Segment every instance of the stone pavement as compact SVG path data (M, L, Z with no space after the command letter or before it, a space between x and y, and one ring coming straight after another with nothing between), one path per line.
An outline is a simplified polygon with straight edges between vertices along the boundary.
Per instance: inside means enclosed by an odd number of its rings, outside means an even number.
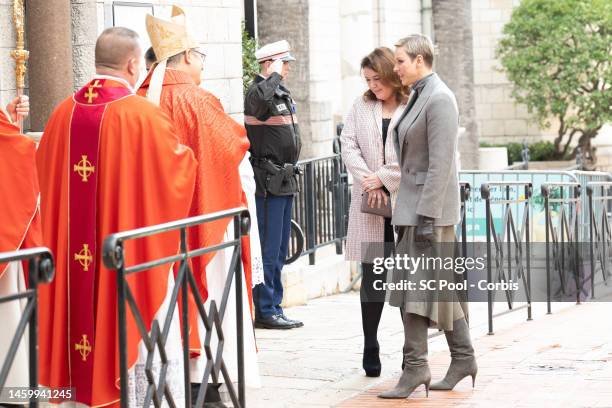
M455 407L612 407L612 303L569 304L553 304L553 315L546 315L545 304L533 304L533 321L526 321L526 310L518 310L495 318L495 335L487 336L486 303L470 304L472 334L480 368L474 390L469 379L464 379L453 392L431 392L426 400L423 386L407 400L381 400L376 397L380 391L393 387L400 373L403 333L398 309L385 306L379 333L383 371L380 378L366 378L361 367L362 340L359 295L354 292L309 301L308 305L286 309L288 317L301 319L306 323L303 328L284 331L256 330L263 387L259 390L247 389L247 406L252 407L398 407L402 406ZM450 360L444 338L432 329L429 347L433 378L442 377ZM505 305L496 303L496 310L502 311Z

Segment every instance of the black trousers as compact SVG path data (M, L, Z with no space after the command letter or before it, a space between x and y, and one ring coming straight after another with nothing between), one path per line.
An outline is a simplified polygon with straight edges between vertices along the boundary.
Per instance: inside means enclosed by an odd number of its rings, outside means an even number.
M360 293L362 322L362 326L364 335L364 348L378 348L377 336L377 332L385 300L385 291L374 289L374 282L378 280L386 282L387 271L385 270L379 274L374 272L374 264L370 263L361 263L362 273ZM384 232L385 250L385 256L391 256L390 250L393 246L394 240L393 228L389 219L385 218Z

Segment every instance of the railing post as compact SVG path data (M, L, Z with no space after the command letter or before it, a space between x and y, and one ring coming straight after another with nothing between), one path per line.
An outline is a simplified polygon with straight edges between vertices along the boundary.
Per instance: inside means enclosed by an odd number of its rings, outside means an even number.
M249 226L249 218L243 219L241 215L234 216L234 237L238 242L235 250L237 253L237 260L234 273L235 277L236 315L237 339L238 386L240 408L244 408L246 403L245 388L244 356L243 317L242 290L242 259L241 254L242 250L241 239L242 235L248 234Z
M593 189L591 186L587 186L587 192L589 207L589 245L590 259L591 281L591 299L595 299L595 270L594 247L594 226L595 216L593 212Z
M542 195L544 196L545 214L545 229L546 245L545 249L546 257L546 277L547 299L547 314L551 314L551 285L550 281L551 277L550 270L550 253L549 255L550 247L550 222L549 199L549 188L545 184L542 188Z
M118 317L119 331L118 329L119 339L120 369L120 402L121 408L129 408L128 397L129 390L128 385L127 340L126 304L126 287L124 266L122 246L113 249L115 258L121 261L116 271L118 296Z
M41 260L33 258L29 262L29 285L31 289L33 289L34 294L29 301L33 303L33 308L29 323L29 385L31 389L35 389L39 386L38 377L38 366L39 362L38 357L38 290L38 280L40 272ZM39 405L37 399L31 399L29 405L32 408L37 408Z
M176 280L175 285L181 285L182 321L183 353L185 402L186 406L191 406L191 394L190 365L189 328L188 298L189 294L188 279L188 272L185 263L190 262L188 261L187 238L187 233L186 228L180 228L180 251L184 256L180 263L180 267L177 282Z
M506 259L507 257L508 275L508 280L512 275L512 259L511 255L512 251L512 232L510 227L506 224L505 220L501 220L504 224L502 227L502 233L504 228L507 228L507 254ZM510 214L512 210L510 202L510 185L506 185L506 192L505 197L507 201L506 207L506 211ZM508 300L509 309L513 309L513 304Z
M486 231L487 239L486 237L487 267L487 281L488 283L492 282L492 266L491 247L492 219L490 197L490 189L487 183L481 185L481 197L485 200L486 212ZM487 289L488 317L488 335L493 335L493 298L491 289Z
M579 225L578 200L574 204L575 215L574 236L574 241L575 249L574 247L575 267L576 284L577 298L577 305L581 304L580 294L582 287L582 283L580 277L580 272L579 259L580 261L579 252L580 246ZM579 185L574 187L574 199L580 199L581 191Z
M315 206L316 202L315 197L315 190L314 186L316 182L314 172L314 167L312 162L306 164L305 174L306 206L306 246L309 251L309 265L315 265L315 240L316 228L315 224L316 218L316 210Z
M336 254L342 254L342 238L344 235L344 224L343 220L344 206L344 197L342 189L341 170L341 157L339 152L334 152L338 155L333 160L333 193L334 201L333 205L334 213L334 221Z
M525 239L526 247L525 249L526 253L527 282L527 289L526 293L528 293L528 321L532 321L532 302L531 279L530 257L531 253L530 248L531 244L530 227L530 209L531 199L533 191L532 192L533 185L525 185L525 192L526 202L524 211L526 211Z
M469 183L462 183L460 188L461 206L462 210L461 219L461 257L466 258L467 256L467 215L466 202L469 196L470 192L470 187ZM469 289L465 289L465 299L466 303L469 302ZM469 282L469 273L467 269L464 273L464 277L465 281ZM469 315L466 316L466 321L469 327Z

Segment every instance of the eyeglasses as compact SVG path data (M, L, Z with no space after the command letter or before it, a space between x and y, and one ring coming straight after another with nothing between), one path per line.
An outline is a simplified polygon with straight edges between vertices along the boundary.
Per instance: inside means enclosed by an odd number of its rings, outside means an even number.
M199 55L202 61L203 62L204 62L206 58L206 54L203 53L195 49L191 49L191 51Z

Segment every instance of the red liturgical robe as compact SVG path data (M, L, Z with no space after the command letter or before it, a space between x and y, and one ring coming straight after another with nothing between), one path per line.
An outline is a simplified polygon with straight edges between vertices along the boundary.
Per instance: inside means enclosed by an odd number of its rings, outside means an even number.
M98 77L60 104L49 120L38 150L37 161L40 184L44 243L53 251L56 261L55 281L40 291L40 383L52 387L75 387L76 401L92 406L103 406L117 403L119 399L119 366L116 275L104 267L101 259L103 238L112 233L180 219L187 216L193 193L197 163L190 149L180 145L169 120L159 109L144 99L133 94L124 81L110 77ZM148 328L167 294L168 267L161 266L129 277L128 281ZM177 232L126 243L126 264L131 265L177 253L179 237ZM127 330L128 365L132 366L138 358L138 344L141 339L132 314L127 312Z
M10 123L4 113L0 110L0 194L2 198L0 206L0 252L14 251L23 248L41 245L41 238L40 219L38 209L38 199L39 191L35 159L36 147L34 141L20 134L18 127ZM7 265L0 265L0 277Z

